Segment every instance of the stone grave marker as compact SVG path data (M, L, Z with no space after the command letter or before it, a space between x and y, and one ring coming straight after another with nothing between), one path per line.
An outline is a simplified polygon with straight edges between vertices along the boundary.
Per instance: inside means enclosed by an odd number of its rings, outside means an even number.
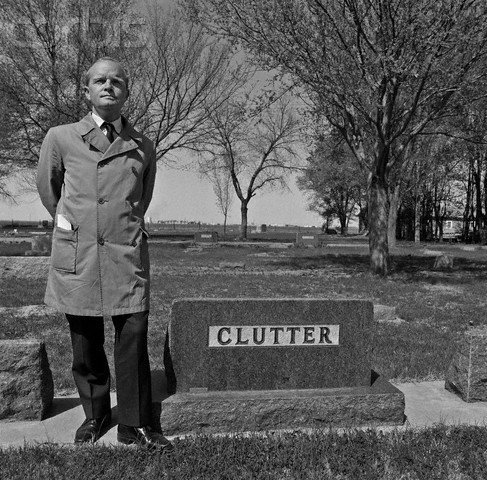
M54 392L53 379L44 343L37 340L29 340L20 339L16 340L0 340L0 419L31 420L42 420L46 415L53 400Z
M318 247L320 246L320 242L319 235L314 233L306 232L298 232L296 235L296 243L298 246L313 247Z
M404 423L404 395L372 370L370 360L373 342L373 306L371 302L356 300L292 299L181 299L173 303L169 335L170 354L175 382L175 394L162 401L161 424L164 432L171 434L204 432L256 431L292 428L375 425L398 425Z
M36 235L31 238L31 249L25 252L25 255L30 256L41 256L50 255L52 244L52 235Z
M453 356L446 374L445 385L446 389L456 394L466 402L470 402L487 401L487 327L483 326L476 326L468 329L461 337L458 348Z
M218 236L217 232L213 231L196 231L194 237L194 241L197 243L216 243L218 240Z

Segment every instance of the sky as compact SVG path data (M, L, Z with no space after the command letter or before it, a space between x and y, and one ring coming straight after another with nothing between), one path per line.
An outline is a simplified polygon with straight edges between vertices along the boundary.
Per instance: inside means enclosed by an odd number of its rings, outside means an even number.
M206 222L214 224L223 222L223 216L216 205L216 198L210 182L200 177L196 172L179 170L163 166L158 168L153 198L146 215L154 222L161 220L194 221ZM318 226L322 224L321 216L307 210L307 196L297 188L293 178L288 182L289 190L285 191L266 191L259 193L250 201L248 220L250 225L281 225ZM22 192L21 188L14 185L11 189L18 194L17 204L0 200L0 220L41 220L50 218L49 214L42 205L35 192ZM232 224L240 223L239 201L235 196L227 223Z

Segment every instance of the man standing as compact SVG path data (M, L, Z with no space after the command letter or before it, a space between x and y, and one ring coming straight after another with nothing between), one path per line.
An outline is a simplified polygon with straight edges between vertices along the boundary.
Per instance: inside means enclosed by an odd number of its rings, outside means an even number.
M98 60L87 71L85 79L85 95L93 110L79 122L50 129L42 145L37 175L37 186L42 202L54 219L54 227L50 268L45 298L45 303L65 313L70 327L73 352L73 373L86 418L75 434L75 443L95 442L111 422L110 389L110 372L104 349L104 331L103 316L111 316L115 329L114 357L119 421L117 437L121 443L155 446L168 452L174 448L165 437L151 429L152 414L151 381L147 342L149 303L149 264L147 236L144 226L144 216L152 196L156 171L155 149L151 141L136 131L121 115L122 108L129 95L128 78L122 66L114 59L106 57Z

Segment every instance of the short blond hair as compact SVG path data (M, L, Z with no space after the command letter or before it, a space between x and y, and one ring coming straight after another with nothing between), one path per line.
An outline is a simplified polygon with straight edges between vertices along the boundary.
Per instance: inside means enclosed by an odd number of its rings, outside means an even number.
M106 56L98 59L91 65L85 73L84 78L84 82L85 86L89 86L89 81L91 77L91 71L94 65L95 65L101 62L110 62L115 63L119 65L123 72L124 81L125 81L127 89L128 89L129 83L129 78L124 67L123 66L118 60L112 57Z

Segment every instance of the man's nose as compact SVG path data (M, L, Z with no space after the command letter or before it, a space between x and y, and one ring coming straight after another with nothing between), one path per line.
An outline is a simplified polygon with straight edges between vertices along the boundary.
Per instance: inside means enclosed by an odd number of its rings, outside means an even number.
M104 85L104 89L110 89L110 91L113 87L113 84L111 80L109 79L107 79Z

